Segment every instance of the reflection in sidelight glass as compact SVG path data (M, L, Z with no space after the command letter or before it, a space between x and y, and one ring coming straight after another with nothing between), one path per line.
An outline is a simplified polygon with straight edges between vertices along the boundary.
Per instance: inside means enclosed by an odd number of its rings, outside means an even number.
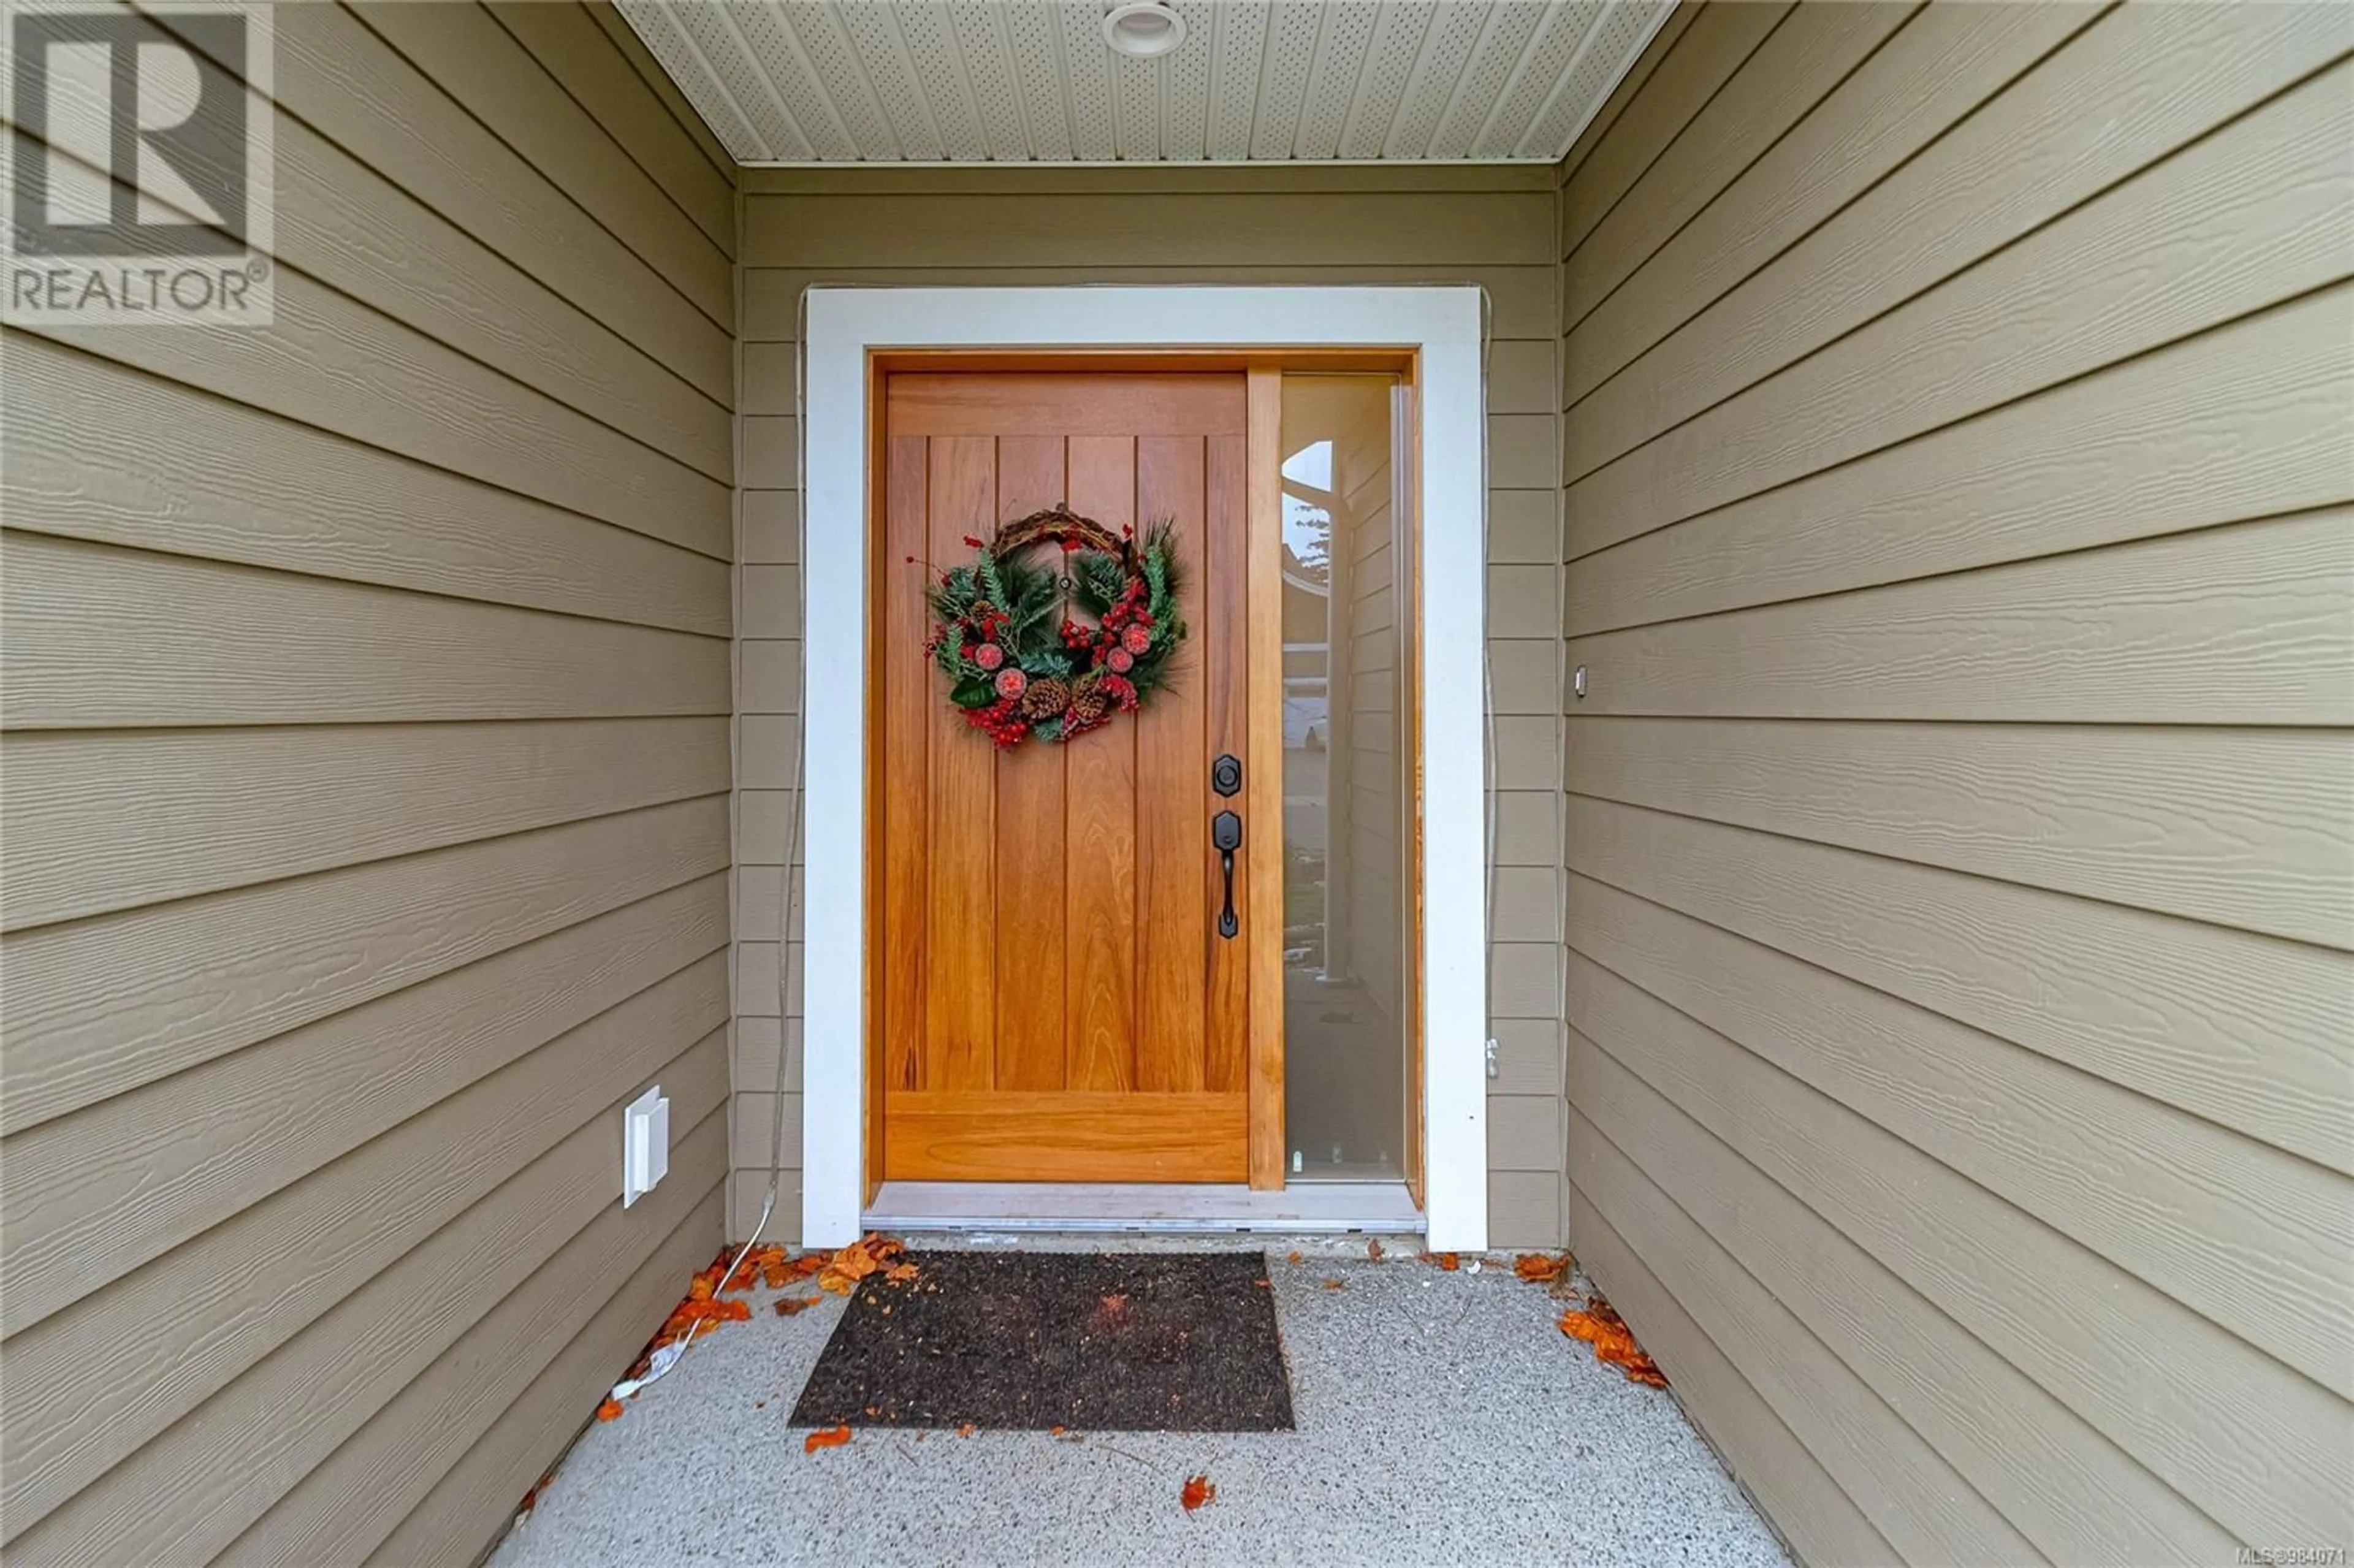
M1415 948L1411 930L1412 755L1404 694L1410 692L1412 538L1399 462L1401 384L1390 375L1286 374L1282 383L1285 997L1286 1119L1289 1180L1396 1180L1406 1172L1407 1023Z

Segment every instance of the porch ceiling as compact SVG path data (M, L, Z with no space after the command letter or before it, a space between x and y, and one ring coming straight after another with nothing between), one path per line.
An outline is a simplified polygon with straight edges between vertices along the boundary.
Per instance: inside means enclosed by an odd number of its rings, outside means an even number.
M617 5L736 159L748 164L893 163L1557 162L1673 6L1670 0L1175 0L1187 37L1174 51L1148 60L1114 54L1101 35L1102 0L620 0Z

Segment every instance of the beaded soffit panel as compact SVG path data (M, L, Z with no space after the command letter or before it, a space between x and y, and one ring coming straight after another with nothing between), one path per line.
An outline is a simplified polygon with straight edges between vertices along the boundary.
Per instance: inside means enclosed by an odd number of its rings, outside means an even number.
M1105 37L1106 0L617 0L620 10L732 154L742 164L923 163L1554 162L1563 156L1672 8L1671 0L1167 0L1184 29L1177 47L1151 58L1117 53Z

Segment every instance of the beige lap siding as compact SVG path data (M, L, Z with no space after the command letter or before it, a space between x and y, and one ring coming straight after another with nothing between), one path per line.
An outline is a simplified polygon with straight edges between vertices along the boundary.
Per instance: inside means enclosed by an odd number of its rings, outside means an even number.
M1559 896L1559 569L1554 187L1549 168L1027 169L747 171L741 281L744 314L737 833L738 930L732 1229L748 1229L768 1180L772 1080L780 1040L789 1055L783 1212L789 1235L799 1216L799 1022L778 1018L776 917L783 883L798 672L793 382L801 292L811 284L1314 283L1474 282L1487 287L1493 314L1490 384L1490 572L1507 893L1494 947L1502 1076L1491 1082L1490 1233L1499 1245L1549 1245L1563 1234Z
M2354 1039L2354 477L2344 454L2354 418L2353 17L2342 8L2275 5L1925 6L1685 7L1563 169L1564 632L1590 694L1566 703L1569 1237L1787 1540L1815 1561L2231 1563L2239 1549L2352 1539Z
M276 21L277 324L258 331L101 330L12 333L5 354L5 736L0 736L0 958L6 965L0 1117L7 1395L0 1410L0 1509L8 1561L471 1562L722 1239L726 1146L735 178L616 17L571 4L281 6ZM670 1177L632 1209L619 1205L619 1107L656 1081L673 1101Z

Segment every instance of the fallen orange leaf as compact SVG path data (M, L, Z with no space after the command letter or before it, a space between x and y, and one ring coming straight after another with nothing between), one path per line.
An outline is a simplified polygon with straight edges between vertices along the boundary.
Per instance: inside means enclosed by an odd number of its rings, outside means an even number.
M958 1435L962 1437L969 1437L975 1432L975 1425L969 1422L964 1424L960 1427Z
M1514 1262L1514 1272L1520 1279L1532 1283L1550 1283L1564 1277L1570 1266L1570 1259L1567 1254L1557 1256L1543 1254L1525 1253L1516 1255Z
M617 1418L624 1412L621 1403L609 1397L601 1402L595 1411L596 1419L600 1422L609 1422Z
M817 1304L816 1298L784 1298L774 1302L774 1311L780 1316L794 1316Z
M1196 1510L1206 1504L1214 1501L1217 1496L1217 1489L1205 1474L1190 1477L1184 1483L1181 1492L1181 1505L1188 1513Z
M1342 1290L1348 1287L1345 1281L1336 1277L1326 1277L1321 1282L1322 1287L1328 1290Z
M1589 1297L1586 1310L1566 1310L1558 1323L1563 1333L1593 1345L1597 1361L1618 1366L1629 1380L1661 1389L1667 1386L1665 1375L1647 1353L1642 1351L1625 1322L1599 1294Z
M804 1453L813 1453L819 1449L844 1446L852 1440L852 1431L846 1425L811 1432L804 1440Z
M1368 1239L1367 1249L1369 1260L1377 1263L1384 1259L1384 1250L1377 1239Z
M1302 1255L1297 1250L1290 1252L1288 1255L1288 1262L1295 1266L1302 1262Z
M1456 1252L1439 1253L1440 1254L1423 1253L1420 1259L1445 1271L1457 1271L1459 1266L1459 1256Z

